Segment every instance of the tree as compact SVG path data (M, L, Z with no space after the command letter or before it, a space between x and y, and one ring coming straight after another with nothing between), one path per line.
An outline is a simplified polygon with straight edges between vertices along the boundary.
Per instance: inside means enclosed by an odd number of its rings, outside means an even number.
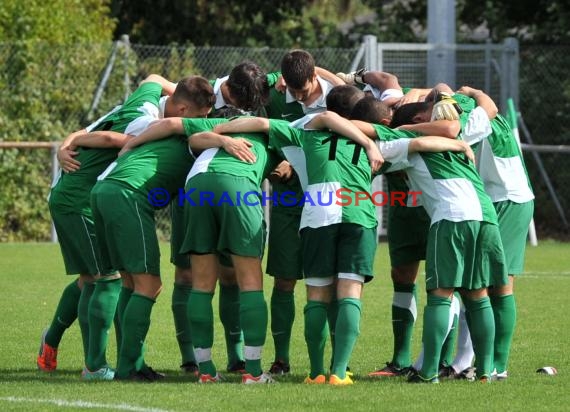
M0 61L0 108L0 140L21 141L59 141L70 132L79 128L79 122L64 124L70 113L84 111L89 102L101 68L104 64L110 48L114 23L109 16L108 2L97 0L29 0L24 2L17 0L3 0L0 4L0 49L3 57ZM0 199L0 240L45 240L49 234L48 213L45 201L51 177L51 160L47 151L6 149L0 151L0 185L2 192Z

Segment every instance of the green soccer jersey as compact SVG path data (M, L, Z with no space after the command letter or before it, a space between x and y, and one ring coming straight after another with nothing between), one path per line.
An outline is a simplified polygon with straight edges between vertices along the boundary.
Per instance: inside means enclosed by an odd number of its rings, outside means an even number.
M405 165L401 160L403 154L407 155L409 166L406 171L411 187L415 191L421 191L422 203L431 219L432 224L442 220L447 220L457 222L471 220L482 221L497 224L497 216L490 198L485 192L483 184L474 166L463 154L450 152L436 153L418 153L406 154L410 139L401 139L395 140L384 132L384 128L374 124L379 138L379 147L385 158L389 161Z
M385 162L377 174L383 174L386 178L389 192L393 193L397 192L402 193L408 193L410 190L406 181L405 172L402 172L400 165L394 165L393 162L385 158ZM418 136L421 134L416 132L403 130L392 129L387 126L381 125L374 125L378 135L384 136L384 140L392 140L402 138L413 138ZM421 205L417 198L406 196L404 201L407 207L416 207Z
M470 116L469 123L477 122L489 124L488 135L482 138L471 130L464 129L461 135L463 139L473 146L477 159L477 168L485 186L486 191L494 202L508 200L518 203L524 203L533 200L534 196L519 146L506 119L499 114L490 122L486 114L477 117L475 112L485 110L477 108Z
M370 196L371 178L371 171L366 154L362 147L348 139L326 130L304 130L290 127L289 122L278 120L270 120L270 146L281 152L296 170L305 193L300 228L309 227L315 228L340 223L353 223L368 228L374 228L377 224L374 204L369 198L365 200L366 195Z
M116 160L99 176L98 180L107 181L114 181L148 196L150 191L161 189L166 190L172 199L184 185L184 179L194 162L194 158L188 148L187 137L178 135L158 140L149 142L135 148Z
M86 148L78 148L78 154L75 159L82 163L80 169L71 173L61 174L50 191L50 203L62 212L91 214L90 199L90 192L98 177L117 156L118 149L108 149ZM160 114L159 103L162 91L161 84L149 82L143 84L132 93L124 103L86 128L87 132L102 130L108 130L137 136L144 130L149 123L159 118Z
M263 180L275 167L277 163L277 158L274 153L268 151L267 137L261 133L237 133L235 137L242 137L252 143L252 147L250 149L256 157L256 161L253 163L244 162L238 159L224 151L217 148L208 149L201 153L188 175L187 180L198 174L207 172L211 173L228 174L234 176L245 177L252 181L256 186L260 187ZM186 134L190 136L195 133L210 130L216 125L223 122L227 122L227 119L183 119L183 123Z

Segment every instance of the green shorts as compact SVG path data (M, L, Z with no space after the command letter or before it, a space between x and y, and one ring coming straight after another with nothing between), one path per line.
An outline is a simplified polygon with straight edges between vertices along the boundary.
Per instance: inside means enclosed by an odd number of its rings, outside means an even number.
M82 274L87 275L108 274L113 272L112 267L105 267L101 259L100 250L95 233L95 227L92 216L84 214L74 213L64 213L57 211L50 202L50 211L57 234L64 262L66 273L70 275Z
M185 201L184 210L186 226L186 235L181 249L182 253L203 254L217 253L262 258L265 244L265 226L261 201L260 188L247 178L218 173L201 173L192 177L187 183L185 188L189 198Z
M430 225L430 218L424 208L420 206L416 207L407 207L396 204L388 207L388 225L387 229L388 243L391 266L396 267L422 260L425 260L428 236Z
M298 280L303 278L303 274L301 246L301 241L299 233L300 221L301 216L296 213L289 213L282 208L276 207L271 210L268 241L268 251L266 272L270 275L280 279Z
M180 253L180 251L185 235L184 210L183 203L178 201L178 197L175 197L170 204L171 225L170 248L170 262L180 268L187 269L191 267L189 255Z
M366 228L356 224L346 223L342 223L318 228L312 228L306 227L301 230L301 242L303 254L303 268L305 278L314 277L327 277L336 276L340 273L351 273L364 276L366 282L372 280L374 259L377 245L376 228Z
M499 229L504 249L508 275L517 275L523 272L526 245L529 226L533 216L534 208L534 201L522 203L516 203L508 200L494 203L495 209L498 215Z
M504 257L498 226L485 222L473 221L453 222L445 220L441 220L432 225L429 232L426 260L426 290L441 288L461 288L469 290L479 289L494 285L503 285L508 282Z
M102 258L104 262L108 260L115 269L132 274L140 274L145 273L160 276L160 253L155 221L155 210L145 195L111 180L103 180L96 184L91 193L91 202L94 216L96 233L100 245Z

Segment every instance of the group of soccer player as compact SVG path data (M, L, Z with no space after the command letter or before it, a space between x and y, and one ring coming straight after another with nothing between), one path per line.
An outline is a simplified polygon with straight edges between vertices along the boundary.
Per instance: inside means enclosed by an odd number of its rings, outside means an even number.
M392 308L394 352L386 367L369 373L371 377L405 376L409 382L436 383L442 378L488 381L507 378L507 364L516 321L513 278L522 272L527 230L532 216L534 199L517 141L492 100L484 92L465 86L455 92L442 83L431 89L406 89L389 73L364 71L334 74L315 66L314 57L304 50L292 50L283 57L279 72L266 73L253 62L239 63L228 76L209 81L193 75L174 83L154 73L145 79L126 101L84 129L68 135L58 151L61 172L50 190L49 205L68 275L80 275L64 289L52 321L43 334L36 365L47 373L57 368L57 350L65 330L78 318L82 336L85 362L81 377L86 380L160 381L165 376L145 363L144 348L153 306L162 288L159 245L155 220L156 210L170 201L172 215L171 262L175 268L172 309L183 371L195 375L201 384L223 381L212 357L214 319L212 301L217 286L219 293L219 317L224 328L227 353L226 372L241 373L243 384L273 383L276 375L290 374L290 342L295 313L294 293L297 280L305 279L307 302L304 308L304 333L310 365L306 384L352 385L349 361L360 330L363 285L373 279L378 224L374 204L355 199L357 193L370 193L373 178L382 172L391 192L421 192L420 203L409 201L388 206L388 241L394 290ZM427 296L421 354L412 365L411 338L417 314L416 282L420 261L425 259ZM270 327L276 355L268 371L264 371L261 353ZM114 322L117 339L117 365L112 368L106 357L108 333ZM268 178L273 192L269 222L265 222L262 207L262 182ZM275 278L269 308L263 293L263 272ZM333 358L325 365L325 344L330 335ZM334 196L342 188L351 201L340 203ZM282 202L284 193L295 193L297 202ZM241 199L244 193L255 193L256 201ZM334 199L330 202L303 202L307 199ZM261 268L267 242L267 267ZM212 195L205 203L202 193Z

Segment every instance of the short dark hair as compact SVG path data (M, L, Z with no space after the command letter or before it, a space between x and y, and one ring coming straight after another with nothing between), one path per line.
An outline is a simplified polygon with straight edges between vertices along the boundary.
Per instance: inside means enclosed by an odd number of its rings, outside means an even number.
M247 111L254 111L267 104L269 100L270 87L267 78L267 74L256 64L250 61L244 61L233 68L228 78L227 85L232 99L238 108Z
M200 76L190 76L184 78L179 81L171 98L175 103L188 102L192 103L200 108L213 106L216 100L216 99L213 89L208 80Z
M315 61L312 55L308 51L297 49L289 52L282 58L281 65L281 73L287 85L288 86L294 89L302 89L308 81L311 81L315 73Z
M358 88L352 85L340 85L331 89L327 95L326 102L327 109L336 113L345 118L349 118L353 109L357 102L366 96L364 92Z
M430 103L426 102L417 102L415 103L411 103L405 104L401 106L393 113L392 120L389 126L393 128L406 124L414 124L414 118L417 114L422 113L428 111L430 107Z
M350 115L350 119L355 120L359 120L371 123L380 124L385 120L389 120L391 115L391 111L388 105L372 96L366 96L356 103Z

